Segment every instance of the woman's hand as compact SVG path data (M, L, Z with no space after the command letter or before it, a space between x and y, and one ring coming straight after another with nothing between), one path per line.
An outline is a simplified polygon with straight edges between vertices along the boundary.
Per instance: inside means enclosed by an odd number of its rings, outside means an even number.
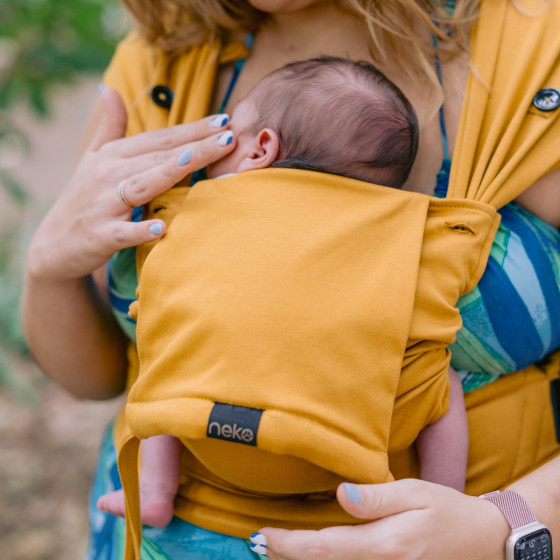
M75 396L82 398L103 399L115 396L124 389L127 369L126 342L90 275L102 267L116 251L159 238L165 233L165 223L159 219L131 223L132 206L142 205L170 188L186 176L229 153L236 145L230 132L225 130L227 119L222 115L187 124L124 138L127 120L124 105L116 91L105 87L103 97L104 117L90 145L81 159L69 185L48 213L35 233L27 255L26 274L22 303L22 319L27 343L36 360L47 375Z
M467 496L449 488L418 480L408 479L390 483L375 485L361 485L341 484L337 492L338 501L345 510L357 518L375 521L360 525L328 528L318 531L286 530L266 528L251 537L253 551L261 553L265 552L271 560L368 560L503 560L509 526L501 513L492 503L479 498Z
M69 185L51 209L36 232L28 254L28 273L45 281L69 280L86 276L102 265L118 250L150 241L164 234L165 225L160 219L141 222L130 222L132 208L148 202L193 172L219 159L231 151L235 145L231 132L224 130L228 120L222 116L206 118L194 123L181 125L124 138L127 119L123 102L115 90L105 87L103 93L104 117L91 143L81 159Z

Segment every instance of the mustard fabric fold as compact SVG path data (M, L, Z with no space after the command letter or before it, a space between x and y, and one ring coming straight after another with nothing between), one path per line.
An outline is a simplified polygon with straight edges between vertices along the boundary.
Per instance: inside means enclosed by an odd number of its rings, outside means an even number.
M543 176L560 165L560 110L540 110L533 103L534 96L549 87L560 91L560 4L557 0L486 0L481 3L481 16L473 30L471 45L471 70L469 74L464 103L452 161L448 196L480 200L499 208L512 200Z

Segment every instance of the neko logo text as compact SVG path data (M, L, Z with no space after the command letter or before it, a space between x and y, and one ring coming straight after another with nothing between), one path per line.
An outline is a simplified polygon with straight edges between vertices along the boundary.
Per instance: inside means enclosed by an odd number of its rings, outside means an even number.
M217 422L211 422L208 427L208 437L214 437L228 439L245 443L253 442L255 436L253 430L236 425L238 423L230 424L221 424Z

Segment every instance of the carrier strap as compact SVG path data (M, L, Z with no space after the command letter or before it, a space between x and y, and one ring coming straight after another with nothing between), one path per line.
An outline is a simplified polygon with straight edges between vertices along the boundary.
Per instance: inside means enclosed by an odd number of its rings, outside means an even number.
M123 487L125 500L126 530L126 542L125 547L124 560L140 560L140 546L142 535L142 527L140 511L139 482L139 459L140 441L137 437L133 435L128 426L126 426L124 431L119 450L117 464Z

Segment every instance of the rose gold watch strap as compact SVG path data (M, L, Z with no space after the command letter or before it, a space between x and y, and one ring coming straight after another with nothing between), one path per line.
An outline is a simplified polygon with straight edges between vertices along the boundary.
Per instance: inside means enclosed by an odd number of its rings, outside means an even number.
M512 529L520 527L536 521L535 517L529 506L521 496L515 492L511 491L496 491L491 493L483 495L481 497L492 502L500 509Z

